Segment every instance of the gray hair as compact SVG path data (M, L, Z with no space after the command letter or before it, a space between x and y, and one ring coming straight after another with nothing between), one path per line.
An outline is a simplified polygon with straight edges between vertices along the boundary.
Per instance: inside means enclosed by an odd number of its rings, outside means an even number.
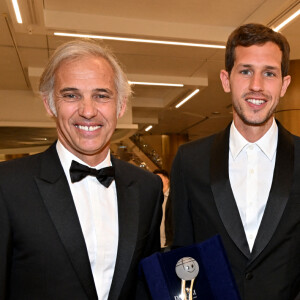
M128 100L132 92L127 77L113 53L106 47L100 45L93 40L87 39L81 39L68 42L63 44L57 48L51 57L40 79L39 88L41 96L46 98L49 106L55 116L56 114L56 109L54 99L54 91L55 73L63 61L70 61L90 56L95 57L101 57L107 60L107 61L111 66L115 75L114 81L117 94L117 112L119 112L121 108Z

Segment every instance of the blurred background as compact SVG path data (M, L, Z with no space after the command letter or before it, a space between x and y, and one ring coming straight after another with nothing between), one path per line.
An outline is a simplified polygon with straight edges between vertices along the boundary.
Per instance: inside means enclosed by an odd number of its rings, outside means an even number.
M224 66L225 44L228 36L237 26L252 22L260 23L275 28L292 15L300 11L300 1L282 0L212 0L208 1L200 0L128 0L124 1L114 0L18 0L20 15L18 20L14 7L14 0L0 0L0 160L6 160L43 151L56 140L55 124L47 115L37 92L39 78L50 56L57 46L76 37L65 36L61 34L78 34L98 36L112 49L124 67L130 81L135 83L133 87L134 94L124 117L120 119L114 135L111 150L116 156L151 171L158 168L163 168L169 171L174 156L180 144L215 133L223 129L232 119L230 95L223 92L219 78L219 72ZM291 45L291 67L292 83L290 89L279 105L276 117L293 133L300 135L300 107L299 103L300 81L300 15L278 31L286 36ZM189 95L190 99L178 108L175 107Z

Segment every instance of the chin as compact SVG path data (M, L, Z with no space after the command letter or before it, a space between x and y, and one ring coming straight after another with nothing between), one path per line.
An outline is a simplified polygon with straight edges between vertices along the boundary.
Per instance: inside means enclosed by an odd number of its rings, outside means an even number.
M270 119L269 117L268 119L256 120L258 119L254 120L244 119L243 121L246 125L255 126L261 126L267 123Z

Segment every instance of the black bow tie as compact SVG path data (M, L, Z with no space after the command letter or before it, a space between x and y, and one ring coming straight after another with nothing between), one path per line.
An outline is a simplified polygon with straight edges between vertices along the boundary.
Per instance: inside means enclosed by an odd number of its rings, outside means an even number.
M89 175L91 176L95 176L101 184L108 188L113 180L114 180L114 167L110 166L110 167L103 168L98 170L81 164L75 161L72 161L70 169L70 175L72 183L77 182Z

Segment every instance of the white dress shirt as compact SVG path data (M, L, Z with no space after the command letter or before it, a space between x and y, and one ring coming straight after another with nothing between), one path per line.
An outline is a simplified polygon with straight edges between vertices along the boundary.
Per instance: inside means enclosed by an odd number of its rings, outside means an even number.
M230 129L229 153L229 177L231 186L244 228L250 251L252 251L253 245L263 216L272 183L276 157L276 153L278 137L278 128L274 119L272 125L263 137L254 143L248 142L238 131L233 122Z
M87 249L98 297L98 299L103 300L108 298L116 261L118 242L118 211L115 181L107 188L102 185L94 176L88 176L76 183L71 182L69 171L72 159L84 165L88 165L70 153L58 140L57 145L57 151L65 173L69 184L81 226ZM99 169L105 167L111 166L110 154L109 152L104 161L94 168Z

